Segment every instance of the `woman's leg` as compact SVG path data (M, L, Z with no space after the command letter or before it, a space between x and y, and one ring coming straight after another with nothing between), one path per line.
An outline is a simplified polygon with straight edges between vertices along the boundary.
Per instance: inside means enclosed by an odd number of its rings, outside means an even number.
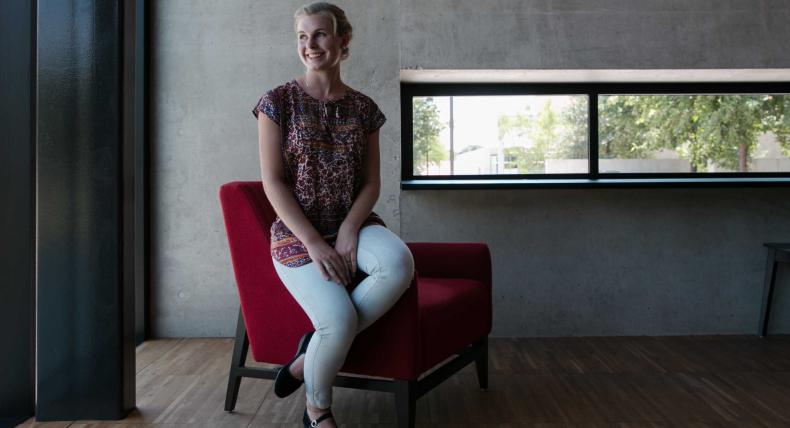
M345 287L330 280L324 280L313 262L293 269L273 260L275 269L288 290L307 314L316 330L308 345L304 360L304 378L308 403L313 407L323 409L329 408L332 401L332 386L337 373L342 366L357 331L357 314L348 292Z
M332 385L337 373L342 366L355 336L379 318L391 308L410 285L413 277L414 264L411 252L399 237L383 226L371 225L360 229L357 253L358 268L369 275L353 291L350 296L346 288L330 280L324 280L313 263L291 269L273 259L275 269L286 287L308 316L316 329L307 349L304 359L304 378L308 402L311 406L323 409L330 407L332 400Z
M410 285L414 275L414 262L410 250L400 238L387 228L379 225L372 225L361 228L357 248L357 260L358 268L369 275L351 292L351 298L358 314L357 333L361 332L384 314L395 304Z

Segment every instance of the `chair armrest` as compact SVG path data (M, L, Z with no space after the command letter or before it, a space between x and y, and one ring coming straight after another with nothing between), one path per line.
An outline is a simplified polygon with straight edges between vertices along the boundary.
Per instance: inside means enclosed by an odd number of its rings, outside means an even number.
M411 242L406 244L411 250L415 263L415 268L421 277L464 278L475 279L485 283L490 286L491 282L491 258L488 246L483 243L448 243L426 242Z
M484 289L484 297L478 302L485 324L482 329L486 334L490 333L493 323L493 295L492 272L492 261L489 247L484 243L447 243L414 242L406 244L411 250L415 263L415 269L421 278L448 278L469 279L479 281Z

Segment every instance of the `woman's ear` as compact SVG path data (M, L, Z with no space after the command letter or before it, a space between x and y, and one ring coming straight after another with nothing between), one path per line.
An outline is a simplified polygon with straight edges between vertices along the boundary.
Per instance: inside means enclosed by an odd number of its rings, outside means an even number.
M348 36L344 36L342 39L341 44L341 56L346 59L349 55L349 50L348 48L349 44L349 40Z

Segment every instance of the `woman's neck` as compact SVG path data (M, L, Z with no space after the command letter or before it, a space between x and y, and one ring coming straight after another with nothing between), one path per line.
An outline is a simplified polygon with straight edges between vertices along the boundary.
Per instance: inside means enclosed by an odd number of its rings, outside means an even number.
M347 88L340 78L339 68L325 71L315 71L307 70L301 81L305 89L310 95L320 99L329 99L341 96L345 93Z

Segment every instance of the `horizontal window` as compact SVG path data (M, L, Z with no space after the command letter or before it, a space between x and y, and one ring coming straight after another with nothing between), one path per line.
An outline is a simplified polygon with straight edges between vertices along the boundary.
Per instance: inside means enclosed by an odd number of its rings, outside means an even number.
M494 84L402 84L403 136L403 187L495 187L499 184L508 187L567 185L682 185L785 184L790 177L790 89L785 83L698 83Z

